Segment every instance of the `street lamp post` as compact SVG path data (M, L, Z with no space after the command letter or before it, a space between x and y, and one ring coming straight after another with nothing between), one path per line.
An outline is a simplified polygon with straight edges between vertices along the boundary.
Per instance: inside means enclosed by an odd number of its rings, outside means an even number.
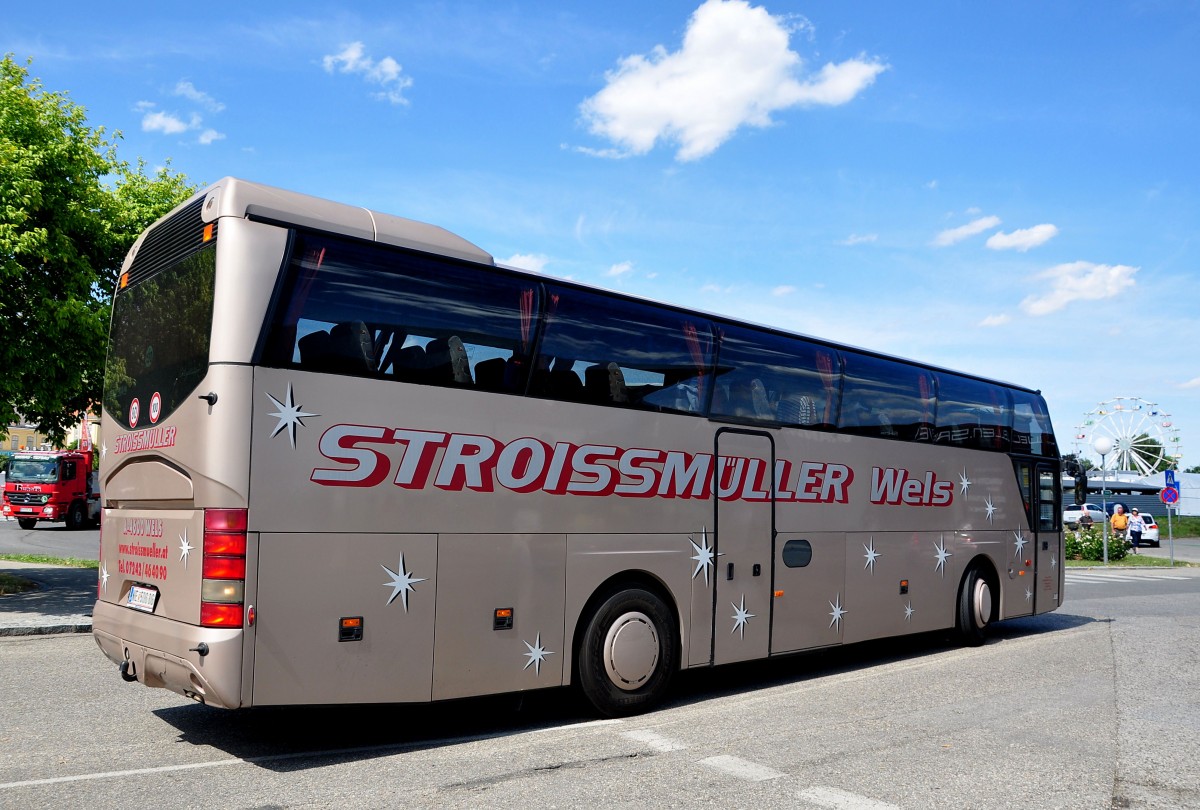
M1112 440L1106 436L1099 436L1094 440L1093 448L1101 456L1102 480L1102 507L1104 512L1103 535L1103 562L1107 567L1108 561L1108 533L1107 492L1107 474L1105 456L1114 449Z

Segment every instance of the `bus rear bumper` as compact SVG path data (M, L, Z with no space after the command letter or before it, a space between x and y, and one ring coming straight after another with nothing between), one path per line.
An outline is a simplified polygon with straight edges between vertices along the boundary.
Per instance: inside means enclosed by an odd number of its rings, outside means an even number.
M152 615L103 601L96 601L93 612L93 636L104 655L128 674L126 680L136 680L147 686L166 689L209 705L225 708L240 707L240 683L242 668L242 630L203 628ZM202 655L196 649L203 643L207 645L207 653Z

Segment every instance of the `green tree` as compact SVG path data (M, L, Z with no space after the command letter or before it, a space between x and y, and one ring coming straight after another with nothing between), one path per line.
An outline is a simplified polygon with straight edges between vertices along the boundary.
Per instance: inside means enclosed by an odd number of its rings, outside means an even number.
M133 166L117 157L115 142L122 134L107 137L104 127L89 127L85 110L63 93L48 91L8 54L0 63L0 369L0 438L18 414L36 425L58 444L78 412L94 407L101 399L105 346L112 291L123 257L142 229L194 192L186 177L166 167L148 175L143 161Z
M1182 471L1191 474L1200 474L1200 466L1195 466Z

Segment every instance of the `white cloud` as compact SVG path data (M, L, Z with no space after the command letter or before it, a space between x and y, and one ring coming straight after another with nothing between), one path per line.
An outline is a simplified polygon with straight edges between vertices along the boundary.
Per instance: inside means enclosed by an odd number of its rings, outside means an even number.
M938 187L938 180L934 179L935 180L931 180L924 184L924 187L929 190L936 190Z
M224 104L214 99L208 94L197 89L191 82L185 81L179 81L174 90L174 95L181 96L190 100L198 104L210 112L217 113L222 111L226 108Z
M1184 383L1180 384L1180 388L1190 389L1191 388L1200 388L1200 376L1193 379Z
M713 283L703 285L700 289L700 293L711 294L729 295L735 291L735 287L731 285L723 287Z
M991 315L984 318L978 325L982 327L998 327L1009 323L1012 319L1010 315L1006 314L1001 314L997 315Z
M856 234L852 234L838 244L845 246L852 246L860 244L877 242L878 234L866 234L862 235Z
M156 105L154 102L143 100L137 102L134 106L134 112L146 112L153 109Z
M498 264L519 268L531 272L542 274L549 261L547 256L540 254L521 254L517 253L507 259L497 260Z
M226 138L226 135L210 128L203 131L198 137L198 142L202 145L209 145L218 140L222 140Z
M1052 267L1034 277L1041 287L1047 285L1040 282L1048 282L1049 289L1045 292L1028 296L1022 301L1020 307L1027 314L1037 316L1051 314L1076 301L1095 301L1113 298L1135 285L1134 276L1140 268L1123 265L1099 265L1082 260Z
M633 266L632 262L626 261L612 265L605 273L606 276L611 277L619 277L628 274L633 270Z
M148 132L161 132L168 135L181 133L187 131L190 125L174 115L160 111L148 113L142 119L142 130Z
M713 152L743 126L766 127L772 123L771 113L797 106L846 104L867 87L888 67L876 59L863 56L836 64L828 63L815 74L805 74L803 59L788 46L793 29L786 21L742 0L706 0L691 16L680 50L670 53L660 44L648 55L633 55L621 59L617 68L608 72L606 87L582 103L581 112L591 132L618 145L624 154L646 154L661 140L678 143L677 160L696 160Z
M1027 229L1019 229L1009 233L999 232L990 236L986 243L987 247L994 250L1006 250L1011 249L1024 252L1041 245L1058 235L1058 228L1052 224L1041 224Z
M989 216L976 219L960 227L944 230L933 239L933 244L940 247L949 246L989 229L998 226L1002 220L996 216Z
M786 296L796 292L797 288L791 285L781 285L773 288L770 292L771 296L778 297Z
M386 56L376 61L364 54L363 42L353 42L346 46L340 53L324 56L321 63L328 73L339 72L349 74L361 74L368 82L379 85L383 88L371 96L398 105L408 105L408 101L403 95L403 91L412 86L413 80L403 74L402 66L390 56Z

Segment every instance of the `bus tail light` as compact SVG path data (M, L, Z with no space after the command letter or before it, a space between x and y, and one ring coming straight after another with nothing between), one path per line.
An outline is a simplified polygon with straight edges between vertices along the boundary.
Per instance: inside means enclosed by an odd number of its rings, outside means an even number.
M204 513L204 531L200 617L201 627L242 627L245 584L247 541L247 513L245 509L206 509Z

